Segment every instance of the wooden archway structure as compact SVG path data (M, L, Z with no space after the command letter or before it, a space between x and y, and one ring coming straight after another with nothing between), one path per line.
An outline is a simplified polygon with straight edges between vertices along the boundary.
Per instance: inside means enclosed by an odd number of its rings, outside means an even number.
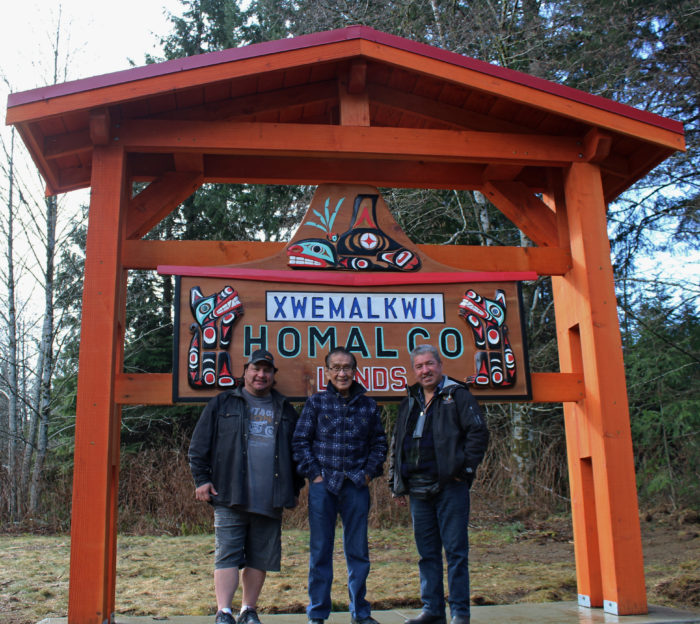
M15 124L52 194L91 186L84 288L76 423L69 608L70 624L110 622L115 602L117 497L121 405L171 403L171 374L125 374L122 368L127 271L165 264L233 264L268 256L281 248L275 243L142 241L142 237L203 183L352 183L382 186L480 190L536 244L527 248L422 246L432 258L461 269L534 271L553 278L561 372L532 374L533 401L564 403L572 502L579 603L622 615L647 612L627 396L606 221L606 204L675 151L685 149L682 124L578 91L359 26L172 61L10 95L6 123ZM135 196L133 182L151 182Z

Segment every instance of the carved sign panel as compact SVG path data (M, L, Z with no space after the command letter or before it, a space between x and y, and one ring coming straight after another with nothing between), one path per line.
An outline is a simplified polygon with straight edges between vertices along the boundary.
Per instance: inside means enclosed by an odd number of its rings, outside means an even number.
M331 348L342 345L354 353L358 363L357 378L378 400L400 400L413 380L409 353L416 345L428 342L440 350L445 374L468 383L477 398L521 399L530 397L529 373L521 319L520 279L533 279L532 275L459 272L421 255L395 222L378 192L373 187L319 186L305 218L283 253L260 262L228 267L159 267L160 273L178 274L173 391L175 401L206 401L211 396L235 385L251 352L262 347L273 353L278 369L276 389L293 399L302 400L327 384L323 359Z

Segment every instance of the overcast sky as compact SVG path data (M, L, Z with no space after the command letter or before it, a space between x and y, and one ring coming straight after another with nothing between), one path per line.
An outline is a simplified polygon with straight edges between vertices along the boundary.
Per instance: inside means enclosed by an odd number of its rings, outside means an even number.
M119 0L115 3L96 0L13 0L11 9L4 10L0 34L0 69L14 92L49 84L53 73L53 50L60 10L61 36L59 65L65 65L68 53L67 80L78 79L128 68L130 58L138 65L143 65L145 53L159 54L158 38L171 30L164 12L169 11L179 15L181 6L178 0Z

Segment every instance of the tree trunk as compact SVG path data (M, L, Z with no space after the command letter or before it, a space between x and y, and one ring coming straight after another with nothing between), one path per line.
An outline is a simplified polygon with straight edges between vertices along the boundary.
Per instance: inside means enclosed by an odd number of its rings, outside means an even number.
M37 512L39 503L41 478L48 445L48 431L51 409L51 378L53 366L54 302L54 260L56 240L57 201L55 196L46 198L46 257L44 293L45 297L45 305L39 359L41 366L37 371L39 377L39 400L38 405L39 425L36 456L31 482L29 502L29 513L33 515Z
M17 521L19 516L18 503L18 444L20 429L18 419L18 372L17 349L17 321L15 297L14 254L13 246L14 230L14 144L15 132L13 127L11 134L11 143L8 158L9 188L7 208L6 240L7 246L6 256L7 266L6 282L8 311L7 318L8 352L7 356L8 422L7 426L8 436L7 456L8 482L9 493L8 500L8 513L11 521Z

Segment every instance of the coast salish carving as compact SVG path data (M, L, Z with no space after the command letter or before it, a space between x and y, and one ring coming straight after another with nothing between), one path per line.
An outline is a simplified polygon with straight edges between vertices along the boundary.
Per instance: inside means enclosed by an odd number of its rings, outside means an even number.
M190 329L192 334L188 355L188 383L193 388L206 388L217 387L228 388L236 386L236 380L233 375L228 348L231 342L232 327L237 318L243 315L243 307L239 299L237 291L230 286L225 286L220 292L205 296L198 285L190 288L190 309L196 322L191 324Z
M345 199L341 197L332 213L329 209L330 199L326 200L323 214L316 210L312 210L320 222L307 221L305 225L317 228L325 233L325 238L309 238L296 241L288 245L289 266L298 269L327 269L373 271L417 271L421 265L419 257L412 251L405 248L382 231L377 225L376 210L378 194L358 194L355 198L350 226L348 230L341 234L333 231L334 222Z
M467 290L459 306L459 314L471 328L477 350L475 354L476 373L466 379L467 383L480 387L510 387L516 382L516 363L514 353L508 338L508 328L505 323L507 307L504 290L496 289L494 299L483 297L473 290Z

